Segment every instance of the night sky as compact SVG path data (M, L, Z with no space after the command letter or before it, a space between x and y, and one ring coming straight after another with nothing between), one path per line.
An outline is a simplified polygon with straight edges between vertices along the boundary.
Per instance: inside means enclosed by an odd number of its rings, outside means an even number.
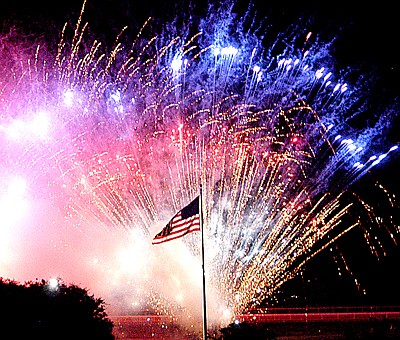
M377 2L345 1L326 2L322 0L290 1L266 1L258 0L253 2L258 16L267 20L277 32L296 20L307 20L310 24L310 30L329 35L338 35L335 45L335 56L338 68L345 66L354 67L366 72L373 72L376 76L373 99L369 110L371 114L382 104L389 103L400 94L400 59L397 52L400 33L398 11L395 7L395 2L386 0ZM400 304L398 265L400 258L400 251L387 236L381 236L387 253L378 260L365 248L362 234L355 230L333 247L328 249L310 261L302 275L282 287L282 300L289 305L297 304L302 305L359 304L363 305L374 304ZM148 16L161 17L173 17L180 9L190 6L188 1L177 3L170 1L140 1L140 6L135 5L136 1L119 0L88 0L86 7L87 19L92 30L107 39L108 35L115 36L123 26L130 25L135 29L141 26ZM30 2L15 0L0 4L0 31L7 32L13 21L25 28L26 33L49 34L59 31L65 21L73 23L77 18L82 2L76 0L51 2L42 0ZM353 189L379 203L382 214L393 212L381 202L379 195L374 192L363 192L363 184L382 180L391 190L400 194L398 156L383 164ZM200 15L205 12L202 1L195 1L196 5L191 5L195 14ZM399 143L397 127L389 133L392 143ZM246 8L246 1L239 1L238 10ZM354 277L360 278L360 287L354 286ZM342 256L346 259L349 270L345 270ZM398 206L397 211L393 218L399 221ZM362 293L363 288L367 291L367 295ZM60 38L56 35L55 42Z
M399 83L400 63L397 55L398 13L393 2L386 0L375 3L366 3L362 1L350 1L341 0L328 3L322 0L290 1L270 1L254 0L253 7L259 20L264 18L277 31L282 30L290 24L297 21L307 21L311 31L321 34L329 33L337 36L335 50L337 62L342 65L363 67L376 70L380 75L386 87L390 84L391 88L386 90L395 93L399 93ZM141 26L149 16L165 21L185 13L182 9L191 8L193 15L202 16L205 12L207 1L196 1L192 3L188 0L176 1L135 1L89 0L86 4L85 17L90 23L90 28L97 33L108 35L114 38L123 26L128 25L135 29ZM0 16L3 22L3 29L7 28L9 22L16 21L22 23L31 31L42 32L53 27L60 28L64 22L74 23L81 9L82 1L76 0L58 2L46 0L41 0L29 3L17 0L2 2ZM235 8L239 13L248 8L248 2L244 0L238 0Z

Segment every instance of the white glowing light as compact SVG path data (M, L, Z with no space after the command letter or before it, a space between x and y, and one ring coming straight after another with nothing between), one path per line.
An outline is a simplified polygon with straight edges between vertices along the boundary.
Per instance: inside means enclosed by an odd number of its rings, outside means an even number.
M0 229L0 262L13 256L13 250L9 248L9 244L17 231L17 226L21 219L25 217L28 206L28 202L26 196L26 182L23 178L17 177L13 177L8 183L4 185L0 183L0 214L1 218Z
M13 225L23 216L25 211L27 207L26 194L26 187L27 187L25 179L19 177L15 177L10 180L4 193L0 198L0 214L2 217L2 222L3 228Z
M315 76L317 79L321 78L323 74L324 69L322 66L322 68L316 71Z
M329 73L325 75L324 80L325 81L329 80L328 79L332 74L330 71Z
M41 139L46 139L48 136L49 131L50 127L50 124L48 116L45 112L39 112L33 119L31 123L29 124L31 132L35 135Z
M25 125L21 120L14 120L11 124L6 130L6 133L10 139L17 140L21 139L24 135Z
M177 294L175 298L178 303L182 303L184 300L184 294L182 293L178 293L180 294Z
M52 290L57 290L59 286L59 280L56 278L50 278L48 282L48 287Z
M71 107L73 104L74 97L74 93L70 90L68 90L64 92L63 97L63 101L66 106Z
M230 317L231 317L232 311L228 308L226 308L223 312L223 318L226 319Z
M171 64L171 69L172 67L173 72L177 72L181 69L183 62L181 58L182 57L177 57L175 58L174 58Z
M40 112L35 115L29 120L14 120L8 127L4 128L8 137L13 140L21 140L27 138L38 138L43 140L48 138L48 134L50 129L50 122L48 116L45 112Z
M221 53L221 55L227 55L234 56L238 53L238 49L234 48L236 47L230 46L228 47L226 47L222 48Z
M120 103L121 99L121 94L119 90L116 91L110 95L111 99L116 103L118 103L116 104Z

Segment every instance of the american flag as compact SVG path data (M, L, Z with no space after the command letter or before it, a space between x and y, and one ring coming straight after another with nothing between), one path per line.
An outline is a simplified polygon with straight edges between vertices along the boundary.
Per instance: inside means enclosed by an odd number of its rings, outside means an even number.
M168 223L153 239L152 244L158 244L172 240L182 237L187 234L196 231L200 231L200 218L199 199L198 195L193 201L177 213Z

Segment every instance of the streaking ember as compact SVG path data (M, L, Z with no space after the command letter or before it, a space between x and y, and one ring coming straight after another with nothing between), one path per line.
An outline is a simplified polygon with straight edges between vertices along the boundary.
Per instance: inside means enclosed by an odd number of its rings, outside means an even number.
M45 277L56 277L85 286L108 301L111 312L124 313L146 310L185 316L191 325L201 316L201 267L199 234L195 233L165 245L153 246L150 242L174 214L198 195L202 184L207 288L210 318L216 322L272 298L279 288L298 273L307 261L354 228L362 228L373 253L380 244L372 237L374 228L385 223L368 204L348 189L398 148L390 145L376 154L376 138L389 123L387 113L371 128L359 130L350 127L347 114L358 99L358 92L323 64L329 58L329 44L311 44L312 33L298 27L292 46L277 38L268 45L245 27L247 20L222 15L214 8L203 21L187 23L189 29L175 30L169 25L157 34L151 33L152 18L145 23L136 37L127 37L123 28L110 50L88 34L83 8L75 28L65 25L55 54L38 45L33 53L15 56L6 49L1 50L0 103L0 207L2 223L0 229L0 275L23 280ZM398 239L399 227L390 223L386 226L394 242Z

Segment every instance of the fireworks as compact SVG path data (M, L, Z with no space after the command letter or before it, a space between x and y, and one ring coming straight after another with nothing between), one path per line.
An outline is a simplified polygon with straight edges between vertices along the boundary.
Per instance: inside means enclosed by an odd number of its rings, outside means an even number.
M151 246L152 238L174 214L198 194L200 183L203 188L206 264L208 290L214 301L236 312L255 306L274 295L280 286L299 272L306 261L353 228L361 226L368 237L373 224L381 223L367 204L359 199L350 200L347 189L398 147L392 146L375 155L369 150L375 135L382 133L380 126L361 131L349 130L346 114L356 100L355 93L344 79L337 79L323 62L328 56L328 46L309 46L310 32L299 30L294 40L305 42L298 50L292 46L279 49L277 41L268 48L244 27L246 23L231 17L221 22L217 13L211 13L194 34L166 30L157 35L146 36L152 22L146 22L137 37L127 42L123 30L110 51L88 36L82 15L75 29L65 27L55 56L38 46L35 55L8 60L4 50L1 77L1 206L3 219L0 260L1 275L20 275L8 267L30 263L25 253L21 259L11 249L25 237L39 238L41 262L22 275L50 275L81 281L91 287L107 287L107 295L130 288L127 300L133 305L147 303L162 311L196 304L192 287L200 291L199 235L191 235L166 246ZM365 211L370 218L368 223L359 218ZM234 35L228 30L234 24L238 27ZM395 241L398 226L391 226Z

